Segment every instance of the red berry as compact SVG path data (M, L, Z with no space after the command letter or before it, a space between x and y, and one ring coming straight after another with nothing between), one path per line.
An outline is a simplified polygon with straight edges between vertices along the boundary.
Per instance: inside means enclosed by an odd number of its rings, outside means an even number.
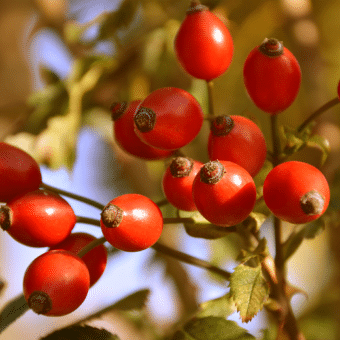
M210 161L204 165L196 176L193 185L193 195L194 201L199 212L211 223L221 226L232 226L240 223L248 217L254 207L256 199L256 188L253 180L250 174L242 167L232 162L226 161Z
M157 149L142 142L139 137L137 137L135 130L133 117L136 112L139 108L141 100L136 100L130 103L125 102L117 103L113 104L111 108L112 114L112 118L114 121L114 138L121 148L133 156L141 158L147 160L157 160L166 158L170 156L174 152L170 150Z
M198 1L192 1L186 16L180 27L175 39L175 49L178 60L184 69L192 76L200 79L204 79L208 81L220 76L225 72L231 63L233 52L233 43L232 38L225 24L205 6L201 5Z
M90 284L90 277L89 272L84 262L78 257L70 252L62 250L53 250L45 253L36 258L29 266L25 273L23 283L23 292L29 307L38 314L43 314L47 316L60 316L68 314L72 312L78 308L86 298Z
M83 256L82 255L82 259L86 265L89 271L90 275L90 286L94 285L102 275L106 267L107 261L107 248L103 245L98 245ZM50 248L50 250L60 249L69 251L76 255L78 254L80 250L93 241L97 239L90 234L78 232L70 234L65 240L58 244Z
M17 197L0 208L0 227L5 230L17 241L25 245L33 247L48 247L59 243L65 239L71 232L76 222L76 217L72 208L65 199L54 193L44 190L36 190Z
M252 50L245 61L243 72L245 86L250 97L256 106L262 110L273 115L277 114L288 108L294 101L299 91L301 80L301 71L298 62L292 53L280 42L276 39L265 39L263 43Z
M0 177L1 181L0 190L0 202L8 202L16 196L38 189L41 184L42 179L39 166L35 160L28 154L24 151L6 143L0 141Z
M210 160L223 160L233 162L241 166L249 172L253 178L261 169L266 159L267 151L265 139L263 134L259 127L254 122L247 118L240 116L219 116L212 122L208 142L208 151Z
M162 185L164 194L169 202L178 209L186 211L193 211L197 210L192 195L192 186L196 175L200 169L204 164L189 158L183 157L175 157L167 168L163 176Z
M266 177L263 188L263 197L266 204L275 216L285 221L295 224L303 224L314 220L318 218L324 213L328 206L330 198L330 192L328 182L322 173L315 167L307 163L296 161L290 161L281 164L273 168Z
M158 89L152 92L141 104L139 109L135 115L134 120L136 127L136 133L143 142L157 148L169 150L175 150L180 148L191 142L198 135L203 123L203 112L197 100L188 92L178 88L169 87Z
M150 199L142 195L136 194L125 194L110 201L103 210L101 217L101 226L104 236L110 244L118 249L131 252L140 251L149 248L158 240L161 235L163 227L163 219L162 214L158 206Z

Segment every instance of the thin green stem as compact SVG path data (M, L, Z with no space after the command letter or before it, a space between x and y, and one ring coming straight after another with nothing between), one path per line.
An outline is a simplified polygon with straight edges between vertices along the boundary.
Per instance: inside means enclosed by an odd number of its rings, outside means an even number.
M280 138L279 135L277 119L277 115L272 115L271 118L271 130L272 136L273 152L272 154L273 166L275 166L279 164L279 156L281 152Z
M291 308L289 299L285 291L285 263L283 254L282 239L282 221L274 215L274 224L275 240L276 254L274 259L277 283L272 286L272 296L277 300L281 307L281 312L279 316L279 322L284 324L283 326L290 340L303 340L304 338L298 327L296 320ZM281 149L279 133L277 120L277 116L273 115L271 118L271 126L273 149L273 165L274 167L280 164L281 160L280 159Z
M208 95L208 102L209 112L208 112L210 117L214 117L215 115L214 111L213 98L213 81L211 80L209 81L207 81Z
M276 247L275 266L276 264L277 271L283 272L284 268L284 264L282 251L281 230L281 220L274 216L275 243ZM281 148L278 128L277 119L277 115L271 115L271 128L272 136L273 152L272 157L273 155L273 165L274 167L280 163L279 156L281 152Z
M282 236L281 238L282 232L282 223L280 219L275 216L274 217L274 221L275 241L275 246L276 250L275 261L275 265L278 272L284 273L284 259L282 249Z
M100 227L101 226L100 224L100 220L95 219L86 217L78 216L76 216L76 222L79 223L88 224Z
M190 223L191 224L195 223L194 219L190 218L182 218L178 217L180 218L164 218L163 221L164 224L186 223ZM90 225L100 226L100 221L96 219L86 217L78 216L77 217L77 223L92 224Z
M168 204L169 202L165 197L164 199L157 202L156 203L158 207L161 207Z
M305 127L319 116L329 109L340 103L340 101L338 97L335 98L326 103L308 117L297 129L298 132L301 132Z
M6 285L4 281L0 279L0 296L2 292Z
M171 248L157 242L157 243L152 246L153 249L163 254L174 258L182 262L199 267L203 268L214 273L219 275L227 280L229 280L231 274L228 272L220 268L215 266L208 262L197 258L187 254Z
M183 150L179 149L177 150L173 153L173 157L186 157L186 155L181 151Z
M183 218L177 217L179 218L164 218L163 220L164 224L168 224L183 223L187 223L191 224L195 223L195 220L191 218Z
M266 159L273 164L274 161L273 154L272 152L268 150L267 152L267 156Z
M158 242L152 246L152 248L169 256L177 259L183 262L190 264L209 270L218 274L229 280L230 274L222 269L211 264L210 263L179 251L168 247ZM87 223L88 224L92 224L96 226L100 226L100 221L94 219L83 217L77 217L77 222ZM178 220L182 221L180 222L194 223L193 219L189 218L164 218L165 221L171 221L166 223L179 223ZM172 222L175 220L177 222Z
M103 209L105 206L95 201L79 195L51 186L44 183L42 183L41 186L41 188L57 193L61 195L66 196L73 199L77 200L95 207L101 210L103 210Z
M88 244L77 253L77 256L81 258L82 257L87 253L96 247L100 245L101 245L106 242L106 238L105 237L101 237L101 238L94 240Z

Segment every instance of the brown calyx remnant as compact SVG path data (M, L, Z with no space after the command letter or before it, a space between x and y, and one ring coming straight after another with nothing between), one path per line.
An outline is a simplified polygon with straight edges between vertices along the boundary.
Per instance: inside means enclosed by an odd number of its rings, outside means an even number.
M303 211L306 215L318 215L322 213L324 207L325 201L324 197L317 191L315 190L311 190L301 197L300 201L300 205Z
M147 132L151 131L154 127L156 120L156 115L154 111L148 108L144 107L140 107L140 108L137 112L134 117L134 120L135 124L139 131L143 132Z
M267 39L267 37L259 47L259 50L264 54L267 56L272 57L274 57L282 55L284 51L284 47L282 42L274 38Z
M28 302L27 300L28 305L32 310L38 314L45 314L49 312L52 308L52 303L51 299L47 293L40 291L34 291L29 297Z
M214 136L224 136L228 134L233 128L234 126L234 122L232 118L230 116L226 115L220 115L222 116L217 116L211 123L211 131Z
M123 210L119 207L113 204L109 203L109 204L105 206L101 214L101 219L103 223L106 227L111 228L118 227L122 220L123 216Z
M223 165L217 160L215 161L210 161L203 166L200 170L200 177L201 181L207 184L215 184L220 181L220 180L223 176L225 172L225 169Z
M201 4L200 1L194 0L192 0L188 9L186 12L187 15L193 14L193 13L205 11L210 9L206 6Z
M173 177L177 177L177 178L190 176L189 175L193 167L194 163L192 159L187 157L177 157L172 160L172 161L170 165L170 171Z
M120 102L115 102L110 106L111 116L112 120L115 121L119 119L124 113L126 110L128 106L128 102L124 101Z
M11 225L11 219L12 221L11 214L11 210L8 206L4 205L0 207L0 227L5 231L9 229Z

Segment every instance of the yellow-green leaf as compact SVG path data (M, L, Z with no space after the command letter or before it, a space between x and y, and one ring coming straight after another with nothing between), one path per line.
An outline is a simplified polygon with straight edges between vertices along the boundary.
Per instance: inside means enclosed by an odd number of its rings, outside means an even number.
M233 321L225 320L224 318L214 317L207 317L205 318L197 319L193 319L184 326L182 330L176 332L172 339L173 340L236 340L255 340L255 337L250 334L244 329L237 325L237 323Z
M185 229L188 235L198 238L211 239L215 239L223 237L235 231L234 229L230 229L230 227L223 227L212 224L207 220L198 212L191 212L179 211L179 217L189 218L193 218L194 223L188 223L184 224Z
M230 293L227 293L227 294L215 299L204 302L203 303L199 305L199 311L196 315L196 317L201 318L210 316L221 317L226 318L232 314L236 311L236 307L235 303L232 298Z
M231 294L234 300L243 322L249 322L262 308L264 303L268 297L269 293L269 287L262 274L261 264L254 268L241 264L235 268L235 269L231 276L229 285Z

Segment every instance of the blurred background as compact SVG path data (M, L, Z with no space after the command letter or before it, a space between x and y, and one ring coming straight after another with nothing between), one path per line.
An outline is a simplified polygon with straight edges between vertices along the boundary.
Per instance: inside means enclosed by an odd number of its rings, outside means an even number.
M173 41L190 1L180 0L12 0L0 2L0 139L26 150L41 164L44 183L83 195L105 204L117 195L133 192L145 195L156 201L163 198L160 184L165 164L161 161L143 161L127 154L116 145L113 137L109 106L116 101L142 99L155 89L167 86L180 87L192 93L207 112L207 89L204 81L193 79L181 69L174 55ZM302 69L302 83L300 93L291 107L279 116L279 123L294 129L315 110L328 101L337 97L337 87L340 77L340 30L339 23L340 1L284 0L207 0L202 2L224 21L233 36L234 52L232 64L226 73L214 81L214 105L218 114L244 115L254 120L264 132L271 149L269 117L256 108L245 92L242 73L243 64L249 52L266 38L278 38L296 56ZM58 318L39 316L29 311L0 336L4 339L19 339L24 333L27 340L36 340L54 330L82 319L140 289L151 289L146 308L139 314L128 314L113 310L97 319L95 323L118 334L122 340L135 339L156 339L170 331L176 323L191 314L200 303L224 295L228 290L226 283L198 268L194 268L157 254L152 249L138 253L111 253L106 271L101 279L91 290L84 304L71 315ZM292 303L308 339L340 339L340 300L339 267L340 261L338 219L340 201L339 178L340 152L339 107L335 106L321 117L314 128L323 143L308 146L290 158L312 163L323 171L332 186L332 198L326 231L314 239L305 241L288 263L288 278L291 284L307 292L309 299L302 294L293 295ZM217 240L205 240L188 236L181 224L165 226L161 242L230 270L237 265L236 258L241 247L233 235ZM22 278L29 263L46 249L28 248L15 242L4 232L0 232L0 277L7 285L0 292L0 308L22 291ZM208 160L206 145L209 127L206 123L196 139L182 150L186 155L204 162ZM242 326L259 338L269 323L266 313L261 311L251 322ZM69 199L77 215L99 219L99 212ZM269 247L273 254L271 223L269 218L260 232L269 239ZM86 231L97 236L101 235L99 228L78 224L74 231ZM87 87L80 93L73 90L85 74L88 78ZM163 210L165 216L174 216L174 210L167 206ZM284 228L285 238L294 226L288 225ZM323 154L330 147L328 159L323 163ZM233 314L230 319L240 322L238 314ZM263 179L261 173L256 179L259 185Z

